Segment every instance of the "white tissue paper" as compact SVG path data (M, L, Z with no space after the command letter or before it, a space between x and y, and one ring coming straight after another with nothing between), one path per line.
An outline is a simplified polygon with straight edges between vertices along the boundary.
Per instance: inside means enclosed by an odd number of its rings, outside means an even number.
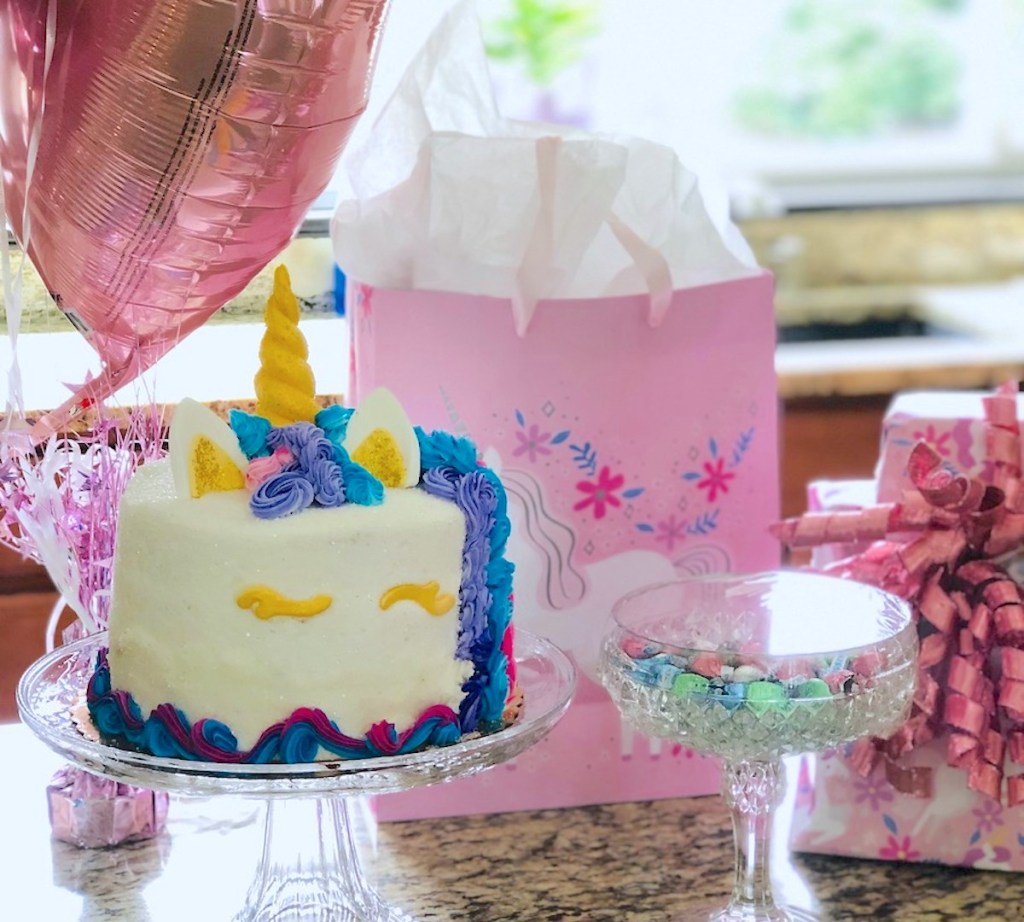
M337 263L349 277L378 287L448 291L512 299L518 333L524 335L538 299L651 294L651 322L656 324L668 306L672 290L753 275L760 271L747 245L726 215L714 222L703 202L696 176L684 167L672 149L642 139L591 134L560 126L510 120L500 116L493 94L479 22L471 0L466 0L444 18L407 71L361 147L348 159L348 184L333 218L331 232Z

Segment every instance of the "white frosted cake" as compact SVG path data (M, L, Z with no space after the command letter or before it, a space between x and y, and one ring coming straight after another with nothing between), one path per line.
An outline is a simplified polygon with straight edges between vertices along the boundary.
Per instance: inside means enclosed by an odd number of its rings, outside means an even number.
M169 458L142 466L127 486L119 512L108 651L100 657L88 691L90 713L106 739L161 756L232 762L303 762L321 758L364 758L453 743L468 733L495 731L512 717L515 695L511 624L511 566L503 556L508 527L503 489L495 473L480 464L473 444L445 433L415 431L390 393L375 391L357 409L317 407L286 273L279 269L267 316L256 415L233 413L230 427L202 405L184 400L172 419Z

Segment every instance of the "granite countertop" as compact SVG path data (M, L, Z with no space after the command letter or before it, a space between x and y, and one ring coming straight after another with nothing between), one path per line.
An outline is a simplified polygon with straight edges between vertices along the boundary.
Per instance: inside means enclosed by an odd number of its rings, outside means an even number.
M357 827L369 875L384 894L420 922L545 922L549 920L668 922L709 900L720 900L731 885L731 840L727 814L718 796L376 825L363 810ZM168 831L154 841L111 849L85 850L50 840L44 793L51 772L62 763L19 725L0 726L0 751L4 756L0 809L6 840L0 867L0 918L15 919L159 922L189 918L210 922L229 919L241 905L260 851L261 804L236 798L172 799ZM776 847L772 873L783 896L798 907L817 905L824 919L961 920L1006 920L1017 917L1024 894L1024 876L918 864L899 864L820 856L790 856Z

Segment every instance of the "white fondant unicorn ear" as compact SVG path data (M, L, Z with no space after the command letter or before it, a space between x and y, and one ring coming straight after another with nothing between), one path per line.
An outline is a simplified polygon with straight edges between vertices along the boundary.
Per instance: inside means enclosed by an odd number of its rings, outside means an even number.
M212 411L197 401L186 398L177 405L171 423L169 442L169 455L176 492L179 498L196 498L210 492L244 489L247 461L231 428Z
M349 421L343 446L353 460L365 468L382 482L385 487L409 487L418 484L420 476L420 452L417 437L404 409L395 396L385 388L377 388L363 399Z

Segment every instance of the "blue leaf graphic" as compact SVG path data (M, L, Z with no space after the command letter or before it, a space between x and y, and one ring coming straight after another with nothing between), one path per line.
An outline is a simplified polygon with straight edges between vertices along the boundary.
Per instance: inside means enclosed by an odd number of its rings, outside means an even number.
M644 492L644 488L639 487L637 488L632 488L624 491L622 495L625 498L634 498L640 495Z
M720 509L716 509L700 516L691 524L687 526L687 534L704 535L717 528L717 519Z
M883 814L883 821L887 829L894 835L896 835L898 831L897 825L894 819L889 814Z
M574 460L580 469L592 474L596 471L596 451L594 451L588 441L581 446L573 445L568 446L574 453Z
M517 408L515 411L515 416L518 422L521 427L525 427L525 420L523 415Z
M647 523L637 523L636 528L641 531L649 533L655 530L653 526Z
M1019 833L1017 837L1018 837L1018 844L1024 847L1024 834Z
M710 453L713 458L717 458L718 450L716 441L713 437L709 439L709 447Z
M551 439L551 444L560 444L568 439L570 433L567 429L554 435Z
M682 475L683 480L692 481L699 479L702 475L698 472L687 472Z
M975 844L981 837L981 832L978 828L969 839L969 844Z

